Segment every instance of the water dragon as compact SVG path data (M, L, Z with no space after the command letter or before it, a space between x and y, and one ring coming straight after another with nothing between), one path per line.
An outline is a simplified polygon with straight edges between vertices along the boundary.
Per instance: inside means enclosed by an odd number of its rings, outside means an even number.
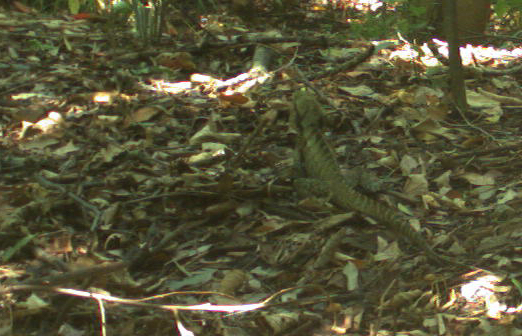
M292 122L298 131L297 149L299 164L309 178L317 179L325 186L333 203L342 209L356 211L377 221L422 250L429 259L439 263L455 263L447 257L437 254L428 244L421 234L413 229L399 212L381 202L375 200L355 189L350 181L342 174L334 153L322 134L321 127L323 115L322 108L314 94L306 90L299 90L294 93L293 100Z

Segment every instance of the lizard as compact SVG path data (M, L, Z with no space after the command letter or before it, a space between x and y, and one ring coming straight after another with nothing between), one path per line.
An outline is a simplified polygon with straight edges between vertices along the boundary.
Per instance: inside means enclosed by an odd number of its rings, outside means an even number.
M342 173L333 151L322 134L321 125L323 116L321 105L312 92L305 90L299 90L294 93L291 120L297 130L297 154L299 163L307 176L320 181L327 189L332 203L345 210L355 211L372 218L398 234L423 251L429 259L442 264L447 263L460 264L436 253L429 245L419 232L415 231L405 220L399 212L381 202L377 201L355 189L353 185Z

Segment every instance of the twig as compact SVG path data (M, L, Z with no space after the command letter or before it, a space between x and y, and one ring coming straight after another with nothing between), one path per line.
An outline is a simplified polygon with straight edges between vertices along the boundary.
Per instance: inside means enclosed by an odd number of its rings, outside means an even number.
M100 221L102 213L97 207L89 203L68 190L60 184L54 183L46 179L40 174L35 174L35 178L38 183L43 186L49 188L56 189L65 194L70 198L79 203L82 207L86 208L92 212L94 216L94 219L89 230L93 231L96 229Z
M50 286L53 285L63 284L63 283L79 279L84 279L87 277L92 277L99 274L104 275L109 273L118 271L126 267L130 262L121 261L123 262L118 262L106 264L83 268L75 271L67 272L62 274L33 279L22 282L22 284L27 285L34 285L45 284Z
M455 107L467 125L472 128L484 134L492 140L496 142L497 142L497 139L487 132L481 128L472 124L466 117L462 110L457 106L455 104Z

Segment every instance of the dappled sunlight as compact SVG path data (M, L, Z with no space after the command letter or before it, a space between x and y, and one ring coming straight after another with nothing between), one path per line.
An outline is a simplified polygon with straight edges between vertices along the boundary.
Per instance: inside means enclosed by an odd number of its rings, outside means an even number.
M460 295L464 302L464 310L473 315L483 313L490 318L497 319L506 319L508 315L521 313L522 305L514 306L508 306L506 302L509 298L510 292L515 289L513 285L502 285L503 278L492 274L478 275L474 276L475 279L461 285Z
M468 44L460 48L462 63L465 67L477 64L487 64L492 67L502 67L522 57L522 48L514 48L510 50L492 47L476 46ZM421 54L418 48L406 42L390 54L390 59L399 59L405 61L418 61L427 67L442 66L440 62L435 56L425 42L420 48ZM433 44L437 49L438 53L446 58L448 57L448 43L437 39L433 39Z
M152 82L152 89L153 91L179 95L179 94L204 93L213 96L218 96L225 100L241 105L246 103L249 100L243 95L253 88L262 84L273 76L263 71L252 69L251 71L239 74L235 77L225 80L202 74L191 74L191 81L176 82L172 83L161 80Z
M520 76L522 50L519 40L503 41L509 48L462 45L467 110L455 108L452 80L456 66L448 67L448 43L434 37L443 35L427 16L434 1L309 0L100 1L50 1L0 1L0 45L6 52L0 54L0 260L0 326L5 335L252 335L445 335L520 335L522 288L519 278L522 229L518 210L522 197L520 126L522 99ZM75 305L66 305L58 296L73 296ZM496 43L490 36L479 35L479 43ZM517 20L513 6L505 16ZM488 22L490 28L500 27L504 23Z

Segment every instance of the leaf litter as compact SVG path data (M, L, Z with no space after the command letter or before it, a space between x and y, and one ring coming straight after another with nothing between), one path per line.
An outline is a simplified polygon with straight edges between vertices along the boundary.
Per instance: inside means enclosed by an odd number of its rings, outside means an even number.
M33 14L3 11L0 16L5 38L0 42L8 52L0 57L1 124L0 204L3 298L2 333L50 332L49 325L55 325L63 335L95 334L99 326L92 321L99 307L88 298L73 305L56 300L57 295L97 295L99 301L118 302L118 298L134 298L105 308L118 320L107 321L110 334L175 334L171 315L162 314L160 304L175 312L178 333L210 334L369 335L372 329L379 334L432 335L496 334L521 333L516 321L521 289L518 278L521 229L519 224L520 166L518 132L520 90L516 72L470 80L468 87L473 114L469 125L452 112L445 89L429 86L437 80L424 76L408 82L412 64L429 72L427 59L411 58L405 62L399 43L389 44L351 72L321 72L361 50L361 42L346 41L330 50L317 46L329 34L307 27L308 40L282 37L304 34L292 27L280 32L252 36L236 17L212 17L212 32L218 40L205 44L202 27L182 37L171 31L178 53L169 42L145 49L128 33L122 31L108 40L102 22L56 18L33 19ZM328 137L343 169L358 165L377 175L384 185L374 196L413 216L411 223L437 248L477 268L462 269L429 264L423 256L369 219L342 213L330 205L327 197L296 197L291 182L295 134L288 122L290 97L304 76L326 97ZM246 47L264 39L274 39L280 66L267 74L245 71ZM216 24L228 18L228 26Z

